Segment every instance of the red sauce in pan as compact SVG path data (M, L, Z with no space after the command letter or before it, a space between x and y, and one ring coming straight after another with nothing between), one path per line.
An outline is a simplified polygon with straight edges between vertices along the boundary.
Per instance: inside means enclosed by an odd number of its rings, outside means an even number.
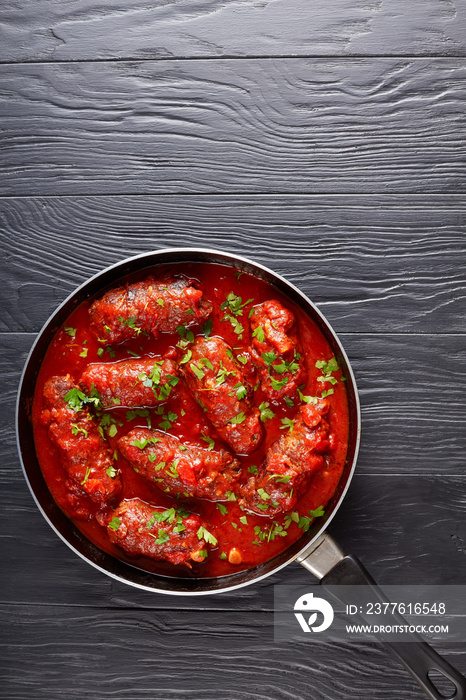
M89 324L90 300L82 303L69 317L55 336L46 353L37 380L33 409L33 422L36 451L45 480L55 501L86 537L104 551L139 568L172 576L214 577L234 573L269 560L302 536L304 524L289 519L289 512L269 517L242 510L236 501L224 501L220 504L204 499L182 500L184 508L202 517L217 540L217 545L209 548L207 558L201 563L193 562L191 569L144 557L132 557L110 541L106 529L94 518L100 508L84 492L79 493L70 507L68 481L57 450L49 438L48 430L41 420L44 384L52 376L69 374L77 382L84 369L90 364L98 362L114 362L136 356L142 357L162 355L176 346L180 339L178 333L162 333L157 339L143 335L109 347L99 343ZM316 324L297 306L274 287L250 273L215 264L193 263L173 266L165 265L163 270L192 279L213 305L211 337L220 336L233 348L236 355L247 352L251 341L248 316L252 308L270 299L276 299L295 315L306 368L303 395L315 396L323 386L316 381L322 370L315 367L317 361L329 361L334 355ZM333 373L337 384L326 384L334 392L327 397L331 407L327 417L332 438L332 448L326 456L326 465L314 474L309 488L291 511L302 517L326 505L334 493L342 473L347 450L349 424L346 393L340 370ZM181 390L163 405L163 413L177 416L168 432L189 444L206 445L201 439L202 433L215 439L215 450L225 446L199 406L181 381ZM283 399L273 402L265 396L259 386L254 393L254 403L257 407L267 400L275 416L264 421L265 438L258 448L249 455L238 455L242 469L241 484L247 480L255 466L260 465L270 445L283 435L283 419L293 419L301 403L298 396L290 407ZM123 499L138 498L157 507L170 508L181 503L140 476L119 455L117 463L122 475L123 486L114 506ZM107 439L115 451L117 440L135 427L147 427L149 418L152 428L157 428L162 419L155 409L148 409L149 416L136 416L128 421L128 409L116 407L109 412L117 422ZM238 318L244 328L241 340L220 306L231 292L245 301L252 298ZM241 563L230 563L227 556L234 548L240 553ZM161 267L151 273L161 277ZM199 327L192 326L194 334L200 333Z

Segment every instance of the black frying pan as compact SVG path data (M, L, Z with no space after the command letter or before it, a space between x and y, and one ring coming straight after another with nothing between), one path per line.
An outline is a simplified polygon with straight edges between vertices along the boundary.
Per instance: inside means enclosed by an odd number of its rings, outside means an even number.
M17 404L17 438L20 457L25 477L38 507L49 524L68 546L86 561L104 573L127 584L150 591L178 595L202 595L232 590L265 578L295 560L309 570L325 584L374 584L373 580L355 557L345 555L325 530L338 509L346 493L356 465L360 436L360 409L355 379L343 347L327 320L308 298L289 282L269 269L242 257L214 250L198 249L165 249L130 258L108 268L91 278L68 297L48 320L39 334L29 354L20 383ZM350 427L348 454L339 486L325 510L325 516L316 520L309 530L296 542L272 559L251 569L221 577L196 579L169 577L143 571L115 558L96 547L76 528L55 503L43 478L35 451L31 419L32 403L37 376L44 355L54 335L72 311L84 300L97 297L129 275L137 273L142 276L163 263L209 262L242 268L272 284L302 308L313 320L324 335L347 379L346 386L349 407ZM432 700L441 700L446 697L439 692L428 676L429 671L438 670L455 684L454 700L466 700L466 679L443 659L428 645L420 640L408 643L385 643L403 664Z

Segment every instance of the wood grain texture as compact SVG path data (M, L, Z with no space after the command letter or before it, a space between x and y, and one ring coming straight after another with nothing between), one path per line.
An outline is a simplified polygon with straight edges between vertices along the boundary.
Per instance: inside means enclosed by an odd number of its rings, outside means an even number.
M80 700L84 697L102 700L118 697L127 700L233 700L345 700L350 696L366 700L394 698L402 696L405 700L419 700L424 696L405 671L395 665L379 645L329 644L317 641L296 643L290 655L287 646L273 643L273 619L271 613L195 612L180 611L157 614L151 611L76 609L42 609L31 616L31 608L0 608L2 626L8 637L3 636L1 663L3 674L2 688L9 700L29 700L32 694L39 700L61 699ZM466 654L458 646L448 650L439 648L451 662L465 670ZM15 616L15 627L8 624L11 613ZM11 668L18 669L21 664L21 673L12 673Z
M220 248L250 257L284 275L315 301L339 332L382 332L453 333L466 331L466 199L462 196L302 196L121 196L0 198L0 242L3 252L0 267L3 282L0 295L3 310L0 327L4 331L38 331L57 305L82 282L106 266L138 253L173 246Z
M0 184L5 194L194 193L461 193L465 191L464 101L466 94L466 66L461 59L430 60L358 59L278 59L250 61L237 60L13 65L1 66L0 89L4 92L3 149L5 164L0 174Z
M113 0L112 4L88 0L71 0L65 3L53 0L38 3L30 0L17 0L3 3L0 10L3 34L0 44L0 61L101 59L245 56L310 55L464 55L466 48L466 5L464 0L427 0L414 6L390 0L368 3L363 0L330 0L323 5L303 0L281 0L258 2L251 0L178 0L174 2L157 1L149 4L136 0Z
M273 641L273 588L278 583L319 584L300 566L292 565L262 582L229 594L197 598L173 598L132 589L94 570L66 547L43 520L23 480L16 449L13 422L16 388L27 351L46 317L79 283L108 264L135 253L167 246L209 246L243 253L285 275L316 301L340 334L354 367L360 388L363 416L363 442L355 478L331 529L346 550L359 556L380 583L464 583L466 571L465 380L465 154L466 0L427 0L413 4L390 0L328 0L325 5L305 0L66 0L5 0L0 7L0 65L2 164L0 170L0 268L2 276L0 334L0 508L2 514L0 600L0 696L6 700L111 700L401 700L421 700L423 693L377 644L278 644ZM466 673L465 647L436 644L437 649Z

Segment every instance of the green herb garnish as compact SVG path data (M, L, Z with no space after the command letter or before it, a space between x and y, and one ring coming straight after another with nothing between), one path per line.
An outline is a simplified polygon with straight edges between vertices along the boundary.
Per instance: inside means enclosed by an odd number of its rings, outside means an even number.
M246 420L246 416L245 412L241 412L229 420L229 423L234 424L240 424Z
M121 524L121 519L117 517L113 517L109 523L108 522L108 527L115 531L118 530L118 529Z
M198 539L205 539L206 543L211 544L214 546L217 544L217 540L207 529L202 526L200 526L197 532Z
M258 343L263 343L265 339L265 334L263 329L260 325L255 328L255 329L252 334L252 338L257 338Z
M270 406L269 402L262 402L259 406L260 416L260 420L263 422L267 421L266 420L274 418L275 414L269 407Z
M281 424L280 429L289 429L290 433L293 429L295 421L289 418L284 418L281 420L282 426Z

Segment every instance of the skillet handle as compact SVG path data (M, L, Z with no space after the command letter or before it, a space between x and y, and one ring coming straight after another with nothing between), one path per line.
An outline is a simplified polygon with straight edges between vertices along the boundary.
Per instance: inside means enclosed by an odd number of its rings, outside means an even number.
M448 697L452 700L466 700L466 678L453 667L416 634L411 634L413 642L390 642L382 640L384 644L388 649L408 671L431 700L444 700ZM324 586L347 585L353 585L372 586L366 590L370 600L366 598L364 602L388 602L378 589L373 588L376 584L374 580L358 559L351 555L344 555L338 545L326 532L317 542L315 548L309 553L300 555L297 560L306 568L319 578ZM446 696L441 694L428 676L429 671L437 671L444 675L455 687L455 694ZM407 624L401 616L395 615L391 619L396 618L400 624Z

